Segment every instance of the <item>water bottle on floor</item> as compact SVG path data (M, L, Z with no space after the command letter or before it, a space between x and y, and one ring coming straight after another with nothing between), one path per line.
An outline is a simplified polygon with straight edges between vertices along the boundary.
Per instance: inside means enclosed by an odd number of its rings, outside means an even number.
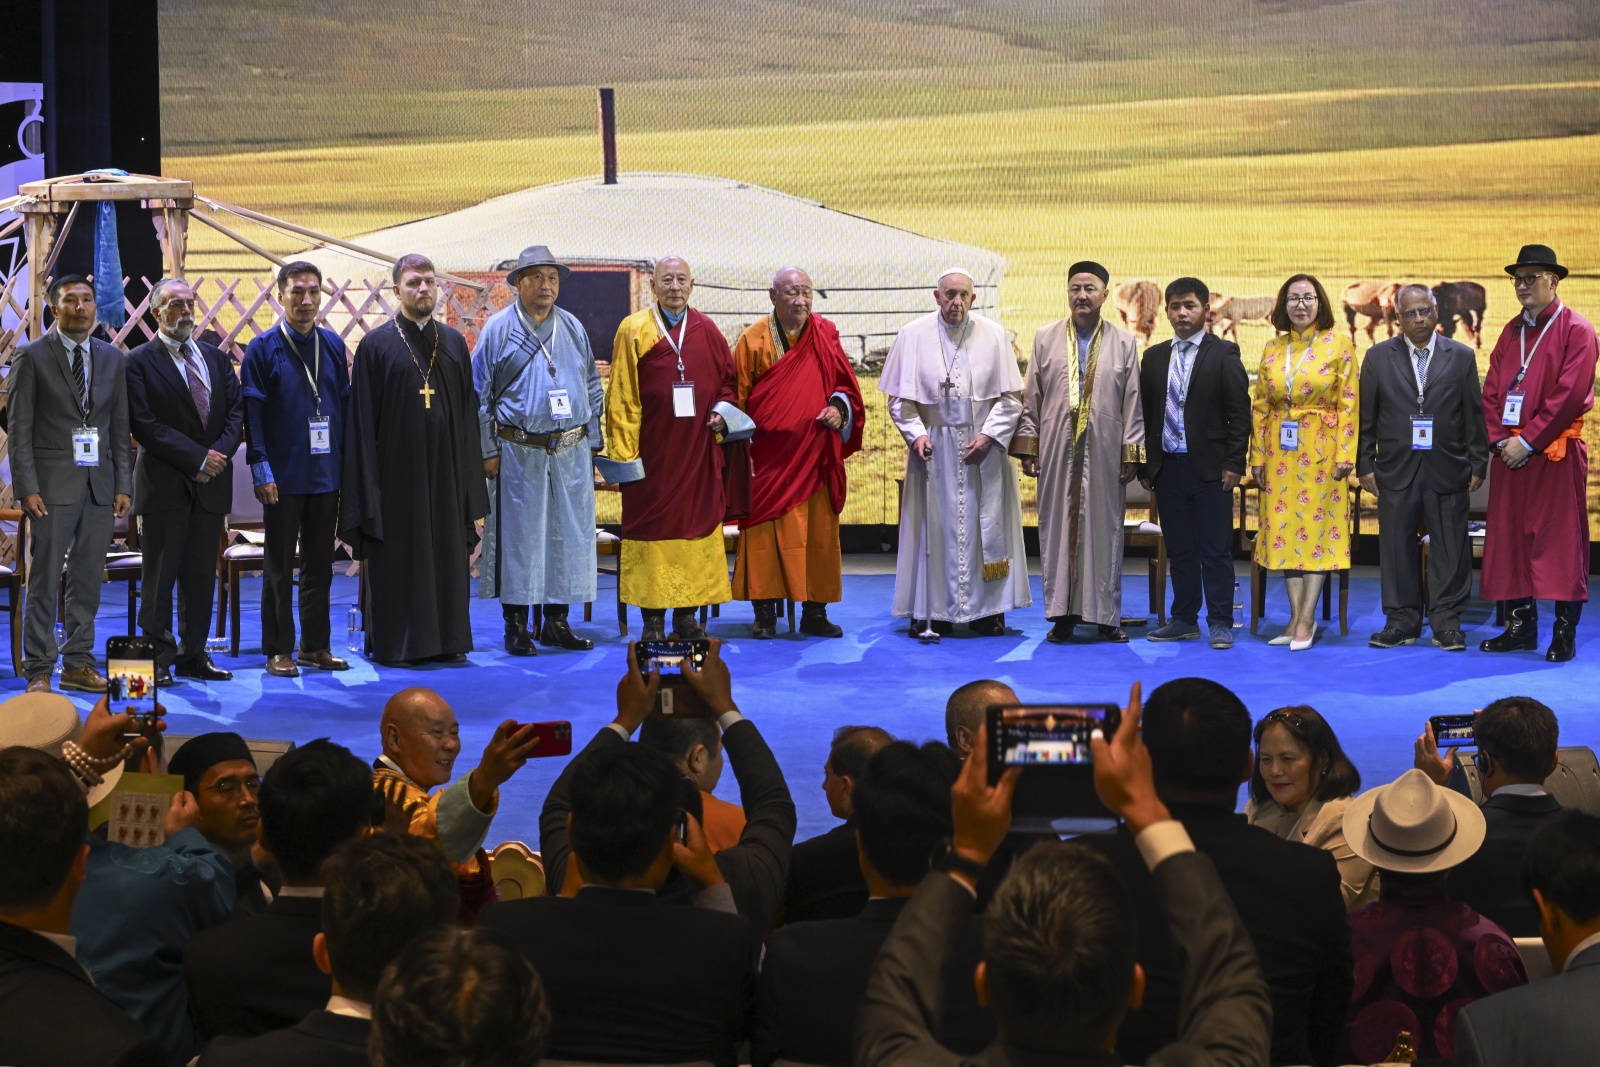
M364 655L364 636L362 612L358 606L352 605L349 609L347 615L348 637L347 648L350 652Z
M1233 605L1233 627L1237 629L1244 627L1244 607L1242 599L1241 583L1236 579L1234 584Z
M55 639L58 650L63 647L67 638L67 630L64 622L59 621L55 623L54 632Z

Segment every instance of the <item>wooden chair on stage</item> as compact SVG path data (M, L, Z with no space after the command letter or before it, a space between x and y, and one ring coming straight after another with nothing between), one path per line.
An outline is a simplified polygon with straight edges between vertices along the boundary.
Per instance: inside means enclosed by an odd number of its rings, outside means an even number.
M23 652L22 631L27 553L27 523L23 512L18 508L0 509L0 523L14 523L16 531L15 544L15 563L8 565L0 563L0 589L4 589L5 599L0 605L0 610L8 614L13 672L19 678L23 677L22 658Z
M627 606L622 600L620 576L621 563L620 548L620 537L610 543L600 541L597 545L597 553L602 556L614 555L618 558L615 570L608 570L600 565L600 573L616 573L618 580L616 599L619 634L626 637L628 633ZM724 554L735 554L741 532L736 525L728 524L723 526ZM701 627L705 628L711 618L720 616L720 605L700 605L699 618ZM785 600L789 633L796 633L795 601ZM616 537L597 530L597 537ZM585 619L590 618L586 610Z
M229 637L229 653L236 658L240 653L240 583L244 574L264 571L264 507L255 495L252 474L246 458L246 446L242 443L234 456L232 465L233 503L225 522L218 548L217 568L218 584L218 603L216 615L216 637ZM297 550L294 563L297 569L300 561Z
M1469 497L1469 546L1473 559L1481 564L1485 548L1488 514L1489 480L1494 466L1491 461L1483 482ZM1421 566L1422 598L1425 605L1429 602L1428 567L1430 552L1430 538L1423 527L1418 527L1421 544ZM1496 625L1505 625L1505 606L1503 601L1495 601ZM1481 575L1480 571L1480 598L1481 594Z
M1157 616L1159 626L1167 622L1165 606L1168 571L1167 551L1160 524L1158 502L1153 489L1147 489L1136 479L1126 485L1126 499L1124 521L1124 546L1146 547L1151 550L1148 563L1149 612Z
M105 567L105 581L125 583L127 599L127 636L135 635L138 603L141 596L142 574L142 550L139 545L137 518L130 512L127 516L114 520L112 545L108 550ZM64 619L64 600L61 613ZM119 540L123 548L116 547Z
M1265 616L1267 572L1256 560L1253 551L1255 541L1251 538L1250 633L1257 634L1261 619ZM1352 475L1347 481L1350 521L1348 537L1352 557L1360 540L1360 509L1361 487ZM1348 601L1350 570L1346 567L1338 569L1339 623L1341 637L1349 633ZM1324 579L1322 593L1322 617L1325 622L1331 619L1333 581ZM1241 485L1241 495L1247 486L1255 495L1258 519L1257 538L1260 530L1261 489L1250 479ZM1243 526L1243 506L1241 502L1241 530Z

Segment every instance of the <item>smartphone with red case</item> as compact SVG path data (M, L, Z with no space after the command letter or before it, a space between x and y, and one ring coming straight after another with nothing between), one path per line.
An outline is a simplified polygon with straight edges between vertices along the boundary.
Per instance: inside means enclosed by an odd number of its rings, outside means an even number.
M527 724L518 724L514 733L531 725L539 742L529 754L529 758L540 758L571 755L572 749L572 734L571 723L567 721L550 721Z

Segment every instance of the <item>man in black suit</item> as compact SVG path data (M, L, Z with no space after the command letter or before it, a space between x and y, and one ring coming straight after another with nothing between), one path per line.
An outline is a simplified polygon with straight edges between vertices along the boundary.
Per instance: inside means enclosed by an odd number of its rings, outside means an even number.
M1539 912L1542 938L1555 975L1467 1004L1456 1017L1453 1067L1532 1067L1593 1062L1600 1045L1600 1014L1593 1009L1600 1000L1600 817L1569 809L1542 826L1529 844L1521 872ZM1451 871L1451 890L1454 897L1455 872Z
M1450 899L1466 904L1493 921L1513 937L1539 936L1539 913L1521 881L1523 857L1535 832L1564 809L1558 800L1543 787L1558 765L1559 724L1551 708L1530 697L1509 697L1494 701L1477 714L1474 725L1475 761L1484 798L1482 808L1486 824L1486 836L1477 853L1449 871ZM1415 744L1415 764L1439 785L1447 785L1452 777L1458 748L1448 748L1442 759L1430 722Z
M782 903L796 823L795 806L780 767L756 726L742 715L732 699L729 671L720 656L720 641L712 637L710 652L702 669L684 668L684 681L710 711L722 732L722 747L737 780L746 822L737 845L715 852L715 862L732 895L735 906L761 937L771 928ZM576 759L552 785L540 814L541 854L551 892L576 890L576 873L569 874L568 861L575 846L569 846L570 782ZM618 716L592 739L585 752L624 745L654 708L660 679L653 671L649 683L636 667L636 646L629 644L628 668L618 689ZM658 894L669 900L687 904L694 890L676 870L670 872Z
M363 832L372 822L372 775L363 760L325 738L295 748L274 762L262 782L259 801L259 832L262 845L274 857L283 885L262 912L244 915L192 937L182 951L191 1012L202 1038L258 1035L292 1025L328 1001L330 980L314 959L312 944L320 929L324 892L323 862L344 842ZM249 961L250 981L238 981L240 961Z
M879 727L846 725L836 729L824 767L823 789L832 816L844 821L827 832L794 845L790 867L783 917L784 923L851 918L859 914L868 899L868 887L859 864L853 808L854 788L874 754L894 739Z
M1413 643L1420 634L1423 608L1418 525L1424 523L1429 533L1428 614L1435 645L1447 651L1465 651L1459 616L1470 595L1472 558L1468 533L1469 498L1486 477L1489 451L1474 350L1437 333L1438 313L1435 295L1424 285L1406 285L1395 296L1402 334L1369 348L1360 370L1360 428L1357 472L1364 490L1377 497L1382 594L1386 626L1368 640L1372 647L1391 648Z
M953 836L934 853L933 868L901 915L874 965L858 1017L855 1063L861 1067L1006 1067L1105 1067L1129 1062L1114 1053L1124 1012L1140 1003L1146 982L1136 958L1139 931L1133 902L1109 861L1083 843L1044 841L1016 860L986 914L983 959L973 974L979 1000L991 1008L1001 1035L996 1044L975 1057L948 1051L937 1041L942 976L973 911L978 875L1010 826L1012 796L1021 768L1009 768L994 786L989 785L984 729L953 790ZM1273 1009L1252 942L1208 858L1196 852L1184 827L1172 818L1150 779L1150 757L1139 737L1139 686L1136 682L1114 738L1092 740L1095 789L1104 805L1125 820L1156 885L1183 972L1178 1040L1150 1056L1147 1064L1243 1067L1267 1062Z
M1252 719L1235 694L1209 679L1189 678L1167 682L1153 691L1143 713L1143 738L1150 752L1155 788L1202 855L1208 856L1251 937L1273 994L1272 1064L1336 1064L1337 1044L1353 988L1351 942L1336 864L1329 852L1279 838L1234 814L1240 784L1250 776ZM1117 1049L1128 1063L1141 1063L1180 1034L1181 960L1174 937L1164 920L1157 882L1148 871L1131 835L1124 830L1112 837L1092 839L1117 868L1132 895L1139 922L1138 960L1146 976L1144 1004L1128 1013L1118 1034Z
M571 854L580 885L574 896L529 898L489 906L481 914L478 927L505 933L535 967L543 982L553 1016L548 1052L552 1058L589 1062L666 1064L708 1060L722 1067L737 1065L736 1043L749 1034L760 944L749 921L734 912L731 893L695 819L683 813L683 775L668 755L641 745L625 743L608 727L614 742L593 743L568 764L557 786L568 799ZM646 687L630 654L629 676L619 688L619 723L636 724L654 703L655 681ZM676 865L698 886L696 907L674 907L657 894Z
M285 1064L307 1067L366 1067L374 996L385 968L409 946L454 925L459 907L457 880L449 863L434 843L411 835L383 833L350 839L329 857L324 868L325 892L320 901L322 930L313 936L312 949L317 966L331 979L331 996L326 992L316 1007L291 1027L251 1038L221 1037L209 1044L200 1059L201 1067L275 1067ZM253 960L243 957L235 960L234 982L254 980Z
M73 901L84 878L87 858L88 807L83 787L60 759L30 748L13 747L0 750L0 1062L12 1067L165 1067L170 1057L162 1045L96 989L91 978L75 960L75 941L69 933Z
M1162 533L1166 544L1173 589L1171 620L1146 636L1158 642L1200 638L1198 619L1203 589L1210 646L1216 649L1231 649L1235 579L1231 553L1233 529L1232 493L1244 473L1251 427L1249 384L1238 346L1204 330L1210 303L1210 290L1197 278L1179 278L1168 285L1165 294L1167 316L1175 338L1147 349L1141 362L1140 382L1146 437L1146 458L1140 472L1141 483L1156 490Z
M182 280L164 279L152 290L150 304L160 326L156 337L128 353L127 388L131 430L140 447L136 468L135 513L140 516L145 578L138 621L142 632L162 644L157 685L172 685L171 673L207 681L229 680L232 674L212 664L205 647L211 620L216 547L232 500L231 458L242 439L243 408L240 387L231 360L216 348L193 339L195 297L192 289ZM178 585L178 639L172 635L172 590Z
M755 1067L767 1067L778 1059L834 1067L854 1067L854 1021L872 963L898 917L926 874L934 847L952 833L950 790L961 763L946 746L931 741L920 748L908 742L894 742L879 750L856 778L852 843L856 846L858 866L871 897L856 917L790 924L774 932L763 963L752 1056ZM982 919L974 915L945 971L944 1008L940 1037L945 1047L968 1054L982 1051L995 1037L993 1018L977 1003L971 975L982 954Z

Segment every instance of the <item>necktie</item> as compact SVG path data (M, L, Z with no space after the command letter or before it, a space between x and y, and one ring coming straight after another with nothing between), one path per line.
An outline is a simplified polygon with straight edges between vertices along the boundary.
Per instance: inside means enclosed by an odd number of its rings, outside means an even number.
M1419 398L1424 394L1427 381L1427 372L1429 357L1427 349L1415 349L1413 353L1415 372Z
M88 390L83 345L75 345L73 351L72 366L77 393L81 409L87 413L88 407Z
M202 377L198 359L192 351L186 351L185 362L188 387L202 422L207 422L209 418L209 392Z
M1187 451L1182 432L1184 394L1179 389L1188 376L1188 361L1194 346L1191 342L1179 341L1174 344L1177 373L1169 375L1163 427L1163 449L1167 452Z

